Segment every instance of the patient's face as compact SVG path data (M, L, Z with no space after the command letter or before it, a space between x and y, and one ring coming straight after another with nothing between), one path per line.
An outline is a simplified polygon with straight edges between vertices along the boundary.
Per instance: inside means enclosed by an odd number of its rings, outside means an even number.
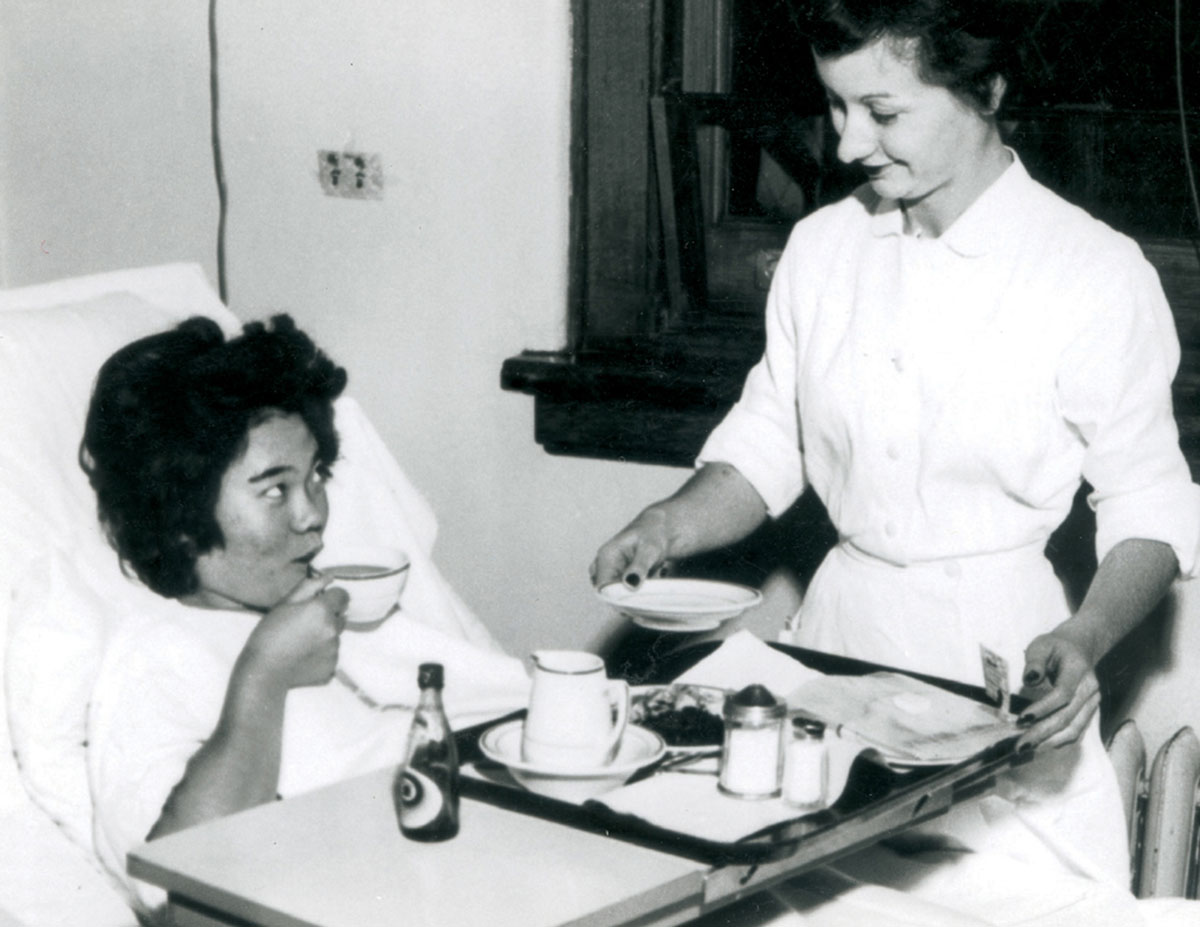
M270 609L284 599L306 576L310 561L320 549L328 512L324 466L317 461L317 442L300 416L277 414L250 428L246 451L234 461L223 476L214 516L224 535L225 545L200 555L195 566L200 590L186 600L191 604L222 608Z

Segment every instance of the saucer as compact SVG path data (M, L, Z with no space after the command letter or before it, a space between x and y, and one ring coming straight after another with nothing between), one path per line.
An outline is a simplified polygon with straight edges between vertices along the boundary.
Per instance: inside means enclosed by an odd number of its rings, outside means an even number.
M762 602L762 593L755 589L732 583L698 579L652 578L645 580L634 590L621 583L607 584L596 591L600 598L644 627L666 632L694 632L714 629L724 622L740 615L747 609Z
M619 787L639 769L659 759L666 750L664 742L656 733L636 725L628 725L622 737L616 757L607 765L583 769L559 769L521 760L521 745L524 721L519 719L497 725L482 733L479 742L480 751L489 759L506 767L515 780L530 791L558 799L579 802Z

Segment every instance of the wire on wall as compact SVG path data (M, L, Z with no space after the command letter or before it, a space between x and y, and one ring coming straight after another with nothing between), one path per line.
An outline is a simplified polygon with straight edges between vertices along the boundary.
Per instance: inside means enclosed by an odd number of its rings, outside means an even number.
M1182 50L1182 0L1174 0L1175 59L1176 84L1181 131L1183 158L1193 208L1197 224L1197 231L1200 232L1200 196L1197 192L1197 184L1189 147L1189 131L1183 81Z
M210 125L214 172L218 198L218 218L216 252L219 297L223 303L227 303L225 248L225 232L227 209L227 191L222 154L219 120L218 44L217 39L217 0L209 0L208 11L208 33L210 68L209 80L210 86Z

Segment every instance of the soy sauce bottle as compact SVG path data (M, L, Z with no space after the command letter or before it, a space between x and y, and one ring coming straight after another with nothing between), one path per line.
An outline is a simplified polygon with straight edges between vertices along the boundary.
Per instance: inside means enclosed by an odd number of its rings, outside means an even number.
M409 839L426 842L447 840L455 836L459 829L459 769L456 745L442 705L443 667L437 663L420 664L418 679L420 696L408 738L405 760L393 784L393 797L402 833Z

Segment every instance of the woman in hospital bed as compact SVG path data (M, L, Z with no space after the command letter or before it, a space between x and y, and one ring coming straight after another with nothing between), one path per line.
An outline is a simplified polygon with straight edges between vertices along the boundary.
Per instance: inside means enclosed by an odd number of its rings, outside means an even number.
M125 853L135 845L198 823L395 762L400 758L416 698L416 664L431 659L446 664L446 706L455 727L503 714L526 703L528 680L520 661L505 655L447 587L415 543L409 551L412 565L399 612L371 633L343 633L347 594L309 568L323 547L341 542L326 535L339 476L339 439L334 404L348 377L285 315L228 339L211 319L195 318L119 349L102 367L93 393L79 458L97 495L100 519L125 569L152 590L124 620L106 652L92 699L89 753L96 850L110 874L127 886L133 906L146 913L162 899L153 889L124 876ZM340 528L348 543L356 540L353 524Z

